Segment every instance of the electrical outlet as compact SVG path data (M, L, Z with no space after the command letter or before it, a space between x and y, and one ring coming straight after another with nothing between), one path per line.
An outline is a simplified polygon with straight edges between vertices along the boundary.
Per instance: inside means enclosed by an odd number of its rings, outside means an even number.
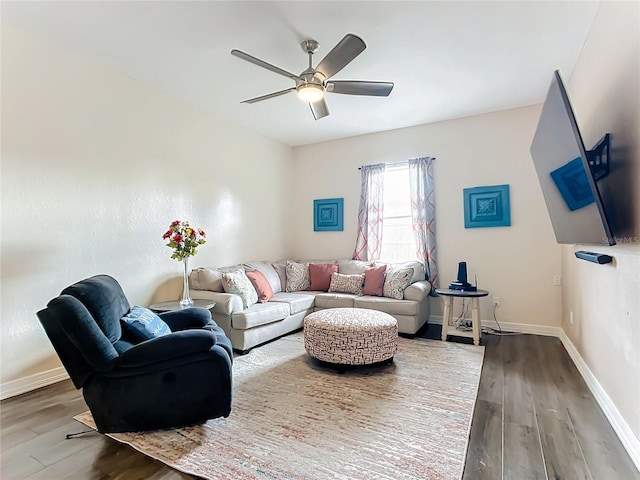
M574 321L574 318L573 311L570 311L569 314L569 320L571 325L573 325Z
M554 276L552 281L552 285L555 286L561 286L561 276Z
M501 304L501 297L493 297L493 305L497 307L499 307Z

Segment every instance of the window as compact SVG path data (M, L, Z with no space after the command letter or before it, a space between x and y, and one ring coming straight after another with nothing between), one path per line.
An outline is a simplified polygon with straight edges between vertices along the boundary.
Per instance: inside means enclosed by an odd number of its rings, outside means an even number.
M387 166L384 175L383 197L384 197L382 246L380 260L386 262L397 262L417 259L412 223L411 213L409 172L408 165Z

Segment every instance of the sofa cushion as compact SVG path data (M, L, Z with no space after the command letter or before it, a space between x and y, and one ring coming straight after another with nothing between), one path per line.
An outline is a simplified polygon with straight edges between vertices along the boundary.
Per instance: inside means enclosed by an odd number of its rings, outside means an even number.
M338 271L339 273L348 275L353 274L360 274L364 273L367 268L374 266L373 262L356 260L350 260L338 260L338 264L339 268Z
M336 273L338 270L338 265L334 263L324 264L314 264L310 263L309 266L310 286L310 290L317 291L327 291L330 285L332 273Z
M364 274L345 275L338 273L333 273L331 277L331 281L329 289L329 292L346 293L357 295L362 295L364 280Z
M406 261L408 262L396 263L386 263L387 267L392 269L405 268L413 268L413 274L409 284L425 280L425 271L424 266L421 262L417 261ZM374 266L379 266L385 264L381 262L376 262Z
M419 314L420 303L418 302L407 300L397 300L384 297L364 296L354 298L354 307L359 308L365 308L384 312L393 315L404 315L413 316Z
M311 309L314 305L315 295L308 293L297 292L289 293L281 292L274 295L270 302L280 302L289 304L289 307L291 315L297 314L297 313Z
M299 263L290 261L286 261L286 292L292 292L309 290L310 285L309 270L309 263Z
M371 267L365 270L364 275L364 280L363 295L383 296L383 289L387 266L382 264L381 266Z
M258 296L258 302L263 303L268 302L272 297L274 293L272 289L271 285L263 273L259 270L252 270L246 272L246 274L255 289Z
M319 309L336 308L350 308L354 307L354 299L357 298L355 295L342 293L319 293L315 298L315 307Z
M231 325L233 329L245 330L254 327L282 320L290 315L289 305L286 303L266 302L268 303L257 303L244 310L238 312L234 312L231 316Z
M206 290L216 292L224 292L224 288L222 282L222 273L243 270L242 265L238 264L232 266L216 268L202 267L192 269L190 276L190 282L191 288L198 290Z
M150 310L144 307L139 306L135 306L121 319L124 328L129 336L138 341L145 341L172 333L169 327L160 317Z
M404 296L404 290L410 283L413 276L413 268L409 267L400 267L393 265L388 265L383 289L383 295L390 298L402 300Z
M280 292L285 284L281 282L280 277L276 270L270 262L264 261L256 261L243 264L245 271L260 271L265 277L271 286L273 293L277 293Z
M242 299L243 307L247 308L258 302L258 296L256 291L251 282L243 270L239 270L232 272L222 272L222 281L223 287L226 293L236 294Z

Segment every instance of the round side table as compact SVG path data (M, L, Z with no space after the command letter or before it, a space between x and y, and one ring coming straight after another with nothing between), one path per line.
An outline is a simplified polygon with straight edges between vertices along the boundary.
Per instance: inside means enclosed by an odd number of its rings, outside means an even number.
M442 341L446 341L448 335L452 335L473 338L474 345L480 345L480 331L481 329L479 311L479 298L488 296L490 292L483 290L470 291L446 289L436 289L437 294L445 297L442 331ZM472 333L461 331L456 328L452 323L453 309L453 302L454 298L471 298L472 312Z
M148 308L156 313L160 313L165 312L176 310L180 310L188 307L182 307L178 299L174 301L169 301L157 303L150 305ZM211 309L215 306L215 302L208 300L197 299L193 300L194 304L189 306L196 307L202 307L207 309Z

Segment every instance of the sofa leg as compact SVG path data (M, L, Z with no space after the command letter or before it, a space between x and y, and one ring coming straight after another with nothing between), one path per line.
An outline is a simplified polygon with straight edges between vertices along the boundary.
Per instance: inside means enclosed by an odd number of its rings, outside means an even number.
M235 354L242 356L248 354L251 350L252 349L240 350L234 349Z

